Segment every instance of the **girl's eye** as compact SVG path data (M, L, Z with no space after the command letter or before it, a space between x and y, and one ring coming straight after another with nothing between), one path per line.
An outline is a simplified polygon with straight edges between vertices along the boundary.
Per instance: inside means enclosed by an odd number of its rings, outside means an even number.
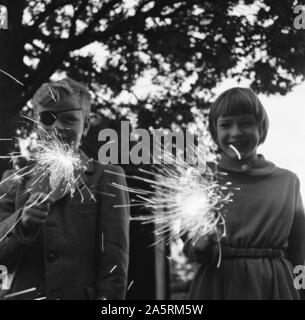
M242 125L245 126L253 126L251 125L255 124L255 122L250 120L246 121L244 121L240 124Z

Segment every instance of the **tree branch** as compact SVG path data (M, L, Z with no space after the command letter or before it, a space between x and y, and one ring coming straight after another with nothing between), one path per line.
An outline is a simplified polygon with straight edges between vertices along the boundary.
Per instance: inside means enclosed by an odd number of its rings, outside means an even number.
M87 5L88 5L89 0L83 0L79 6L76 12L74 12L74 15L71 21L71 27L69 33L69 39L70 39L75 36L76 26L76 22L80 14L85 10Z

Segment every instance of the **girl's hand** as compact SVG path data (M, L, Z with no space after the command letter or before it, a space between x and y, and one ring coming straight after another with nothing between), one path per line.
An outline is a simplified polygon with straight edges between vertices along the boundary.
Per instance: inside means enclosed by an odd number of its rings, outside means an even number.
M194 247L195 252L202 252L206 250L213 242L210 237L211 236L205 236L201 237L195 242Z

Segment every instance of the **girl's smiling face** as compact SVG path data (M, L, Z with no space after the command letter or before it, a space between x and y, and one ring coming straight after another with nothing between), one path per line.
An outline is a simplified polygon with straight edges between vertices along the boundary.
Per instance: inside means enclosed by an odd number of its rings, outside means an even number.
M231 147L230 149L230 144L234 146L239 152L243 160L251 160L257 158L257 148L260 141L260 137L258 125L256 120L254 116L245 114L246 115L236 115L220 116L217 120L216 124L218 144L222 151L228 156L232 158L237 158L238 156Z

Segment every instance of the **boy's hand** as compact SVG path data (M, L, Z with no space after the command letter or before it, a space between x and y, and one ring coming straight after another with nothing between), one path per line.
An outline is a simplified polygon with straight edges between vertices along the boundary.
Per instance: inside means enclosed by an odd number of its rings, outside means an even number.
M54 199L50 196L45 200L43 200L47 197L46 193L38 192L31 195L29 199L28 199L22 212L21 223L23 229L27 235L35 232L38 227L44 223L47 216L50 210L50 204L54 203Z

